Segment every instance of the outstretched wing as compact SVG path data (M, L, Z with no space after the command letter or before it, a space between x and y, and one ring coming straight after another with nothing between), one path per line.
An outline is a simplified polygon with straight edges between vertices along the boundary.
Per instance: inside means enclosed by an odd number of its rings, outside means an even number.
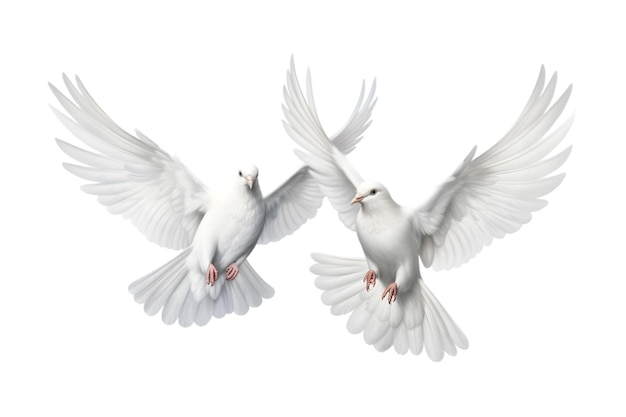
M285 128L290 136L298 142L313 142L327 143L340 160L355 148L370 123L371 112L375 104L373 88L366 100L364 85L354 110L343 127L329 139L322 128L317 115L312 94L310 73L307 80L309 102L305 99L298 82L292 57L284 90L285 102L283 109L287 122L284 122ZM278 240L294 231L314 215L322 203L325 193L320 190L329 175L325 172L321 175L310 165L300 169L280 187L265 198L266 210L266 222L258 243L266 243Z
M317 183L310 173L308 167L302 167L283 184L264 199L266 210L266 217L263 229L257 243L264 244L279 240L292 233L308 220L314 217L323 200L323 196Z
M284 90L285 102L283 110L286 119L284 126L289 136L309 153L297 149L296 154L311 168L311 174L318 182L323 194L327 196L344 224L353 231L358 207L349 204L356 191L356 187L363 180L345 157L354 147L370 123L371 113L376 103L375 94L376 82L375 79L366 98L365 83L363 83L359 99L352 115L344 127L330 139L326 134L320 123L314 102L310 74L307 70L307 98L303 94L299 84L292 59L290 70L287 74L287 81Z
M99 200L110 212L131 219L134 225L152 241L162 246L178 250L189 245L200 222L208 207L208 189L177 159L170 156L143 134L137 131L135 137L122 129L106 115L89 94L77 76L75 86L64 74L63 79L73 101L61 93L57 88L50 84L50 88L67 114L53 108L54 113L73 134L92 150L87 150L57 139L57 143L65 153L83 165L65 163L64 167L74 174L93 183L80 187L87 193L97 195Z
M547 202L539 198L554 190L562 181L565 174L549 176L564 163L570 154L571 146L551 157L546 158L564 138L573 122L572 116L559 127L549 132L563 111L571 93L572 85L550 106L555 90L557 77L555 72L544 91L545 72L542 66L536 85L526 106L509 132L492 147L474 159L475 147L452 176L428 202L414 211L417 233L422 235L421 258L425 266L438 270L456 267L468 261L496 238L501 238L516 231L531 219L531 213L545 207Z

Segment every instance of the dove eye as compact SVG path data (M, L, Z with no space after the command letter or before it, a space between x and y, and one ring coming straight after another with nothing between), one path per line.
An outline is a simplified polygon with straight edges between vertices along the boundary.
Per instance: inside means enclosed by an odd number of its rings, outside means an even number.
M242 176L242 171L239 171L239 176Z
M371 194L372 195L376 195L378 191L376 189L372 189Z

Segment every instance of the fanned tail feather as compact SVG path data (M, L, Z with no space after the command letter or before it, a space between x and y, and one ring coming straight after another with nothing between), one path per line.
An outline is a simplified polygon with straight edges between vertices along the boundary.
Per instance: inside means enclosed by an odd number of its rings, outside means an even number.
M325 254L313 253L315 263L310 270L318 276L315 281L316 286L323 291L322 300L326 305L331 305L331 313L335 315L350 314L347 324L348 331L354 334L363 333L364 342L374 346L378 351L387 351L392 345L398 354L412 353L418 356L424 348L432 361L440 361L446 352L452 356L456 355L458 348L465 349L469 346L467 338L420 278L417 284L405 292L401 292L396 301L390 304L381 299L384 285L378 284L367 292L362 279L369 268L365 259L339 257Z
M150 315L154 315L162 310L162 321L167 324L172 324L178 321L181 326L186 327L194 324L201 326L206 325L212 317L219 318L231 313L242 315L247 313L250 307L256 307L260 305L263 299L271 298L274 294L274 290L257 274L246 260L239 267L239 274L234 280L224 281L219 291L210 296L206 294L198 299L191 290L191 281L188 276L189 272L186 260L191 252L191 248L187 248L173 259L159 268L130 284L129 290L137 302L144 305L145 312ZM224 280L224 275L220 274L219 280Z

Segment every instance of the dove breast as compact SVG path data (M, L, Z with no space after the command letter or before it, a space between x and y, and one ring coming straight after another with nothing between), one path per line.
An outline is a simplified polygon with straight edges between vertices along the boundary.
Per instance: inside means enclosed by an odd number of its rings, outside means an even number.
M247 257L255 247L264 225L265 217L265 206L260 192L251 192L243 187L233 192L224 194L222 198L217 199L216 203L205 215L200 224L194 237L193 245L197 262L205 270L207 266L211 261L219 271L223 270L231 263L243 257Z
M398 206L394 207L388 207L384 210L371 210L371 207L362 207L356 218L356 227L357 235L367 259L373 263L378 270L379 277L386 285L394 281L398 269L402 267L414 277L414 282L419 276L419 267L418 263L419 243L416 237L411 217L404 207Z

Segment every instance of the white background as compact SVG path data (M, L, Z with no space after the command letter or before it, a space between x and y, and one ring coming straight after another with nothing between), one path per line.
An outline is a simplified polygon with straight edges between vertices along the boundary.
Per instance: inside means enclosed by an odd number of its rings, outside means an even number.
M289 412L293 415L567 415L624 415L625 350L623 180L625 96L624 25L622 9L600 1L586 7L567 2L437 2L435 7L409 2L228 2L228 6L212 6L205 2L108 2L97 6L79 2L21 2L19 6L0 6L0 126L2 142L2 254L0 375L1 415L253 415ZM377 78L379 99L369 131L350 159L363 175L385 183L399 203L419 203L453 170L475 143L481 152L501 137L519 114L534 85L541 63L549 73L559 70L559 94L572 82L575 87L566 114L576 113L576 123L564 142L574 145L564 183L548 197L550 204L519 232L493 244L468 264L451 272L424 271L425 281L471 340L469 349L436 364L421 356L379 353L345 330L346 317L334 317L320 301L309 270L311 251L360 256L357 237L343 227L326 201L317 217L284 241L257 248L248 259L276 291L276 296L245 315L213 320L207 326L184 329L145 315L126 290L128 284L176 255L149 242L127 221L113 216L78 187L83 182L60 167L68 158L55 146L54 137L76 142L53 116L48 81L62 88L61 74L78 75L106 112L126 130L140 129L169 153L176 154L207 186L218 182L221 171L237 169L239 160L259 165L261 185L267 195L300 166L281 124L282 86L292 53L301 79L310 66L321 120L330 134L340 127L357 99L361 81Z

